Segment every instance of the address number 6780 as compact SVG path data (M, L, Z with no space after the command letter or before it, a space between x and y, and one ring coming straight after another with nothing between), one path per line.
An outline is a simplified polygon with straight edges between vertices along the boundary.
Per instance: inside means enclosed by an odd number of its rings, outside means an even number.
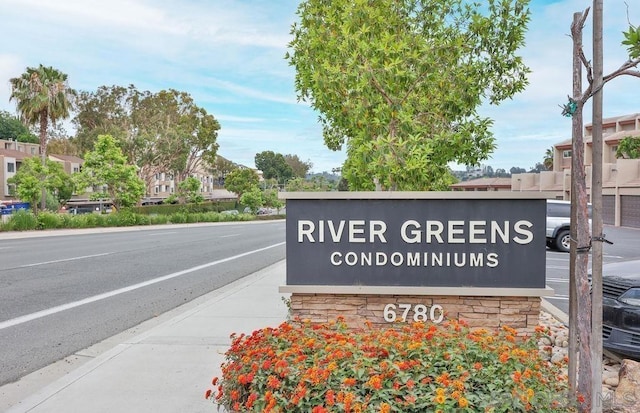
M413 311L413 316L412 318L414 322L425 322L430 321L436 324L443 322L444 316L443 307L437 304L428 307L422 304L394 304L390 303L384 306L383 313L385 322L396 322L399 318L401 322L406 322L412 309Z

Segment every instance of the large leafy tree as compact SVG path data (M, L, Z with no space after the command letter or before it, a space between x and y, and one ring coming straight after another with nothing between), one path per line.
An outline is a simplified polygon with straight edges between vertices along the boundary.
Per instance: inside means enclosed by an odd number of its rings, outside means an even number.
M215 156L218 148L217 133L220 128L218 121L203 109L197 106L189 94L170 89L158 92L140 91L131 85L127 88L119 86L102 86L95 92L81 92L77 100L77 114L74 121L78 131L75 141L81 151L91 150L97 137L102 134L109 134L118 140L129 162L138 166L138 174L149 186L157 172L175 172L176 181L180 182L197 171L202 166L211 166L215 161Z
M136 167L127 163L127 159L123 154L115 138L109 135L100 135L94 146L94 150L86 153L83 165L82 171L74 175L78 188L90 188L97 189L99 194L104 189L106 196L111 199L116 209L132 206L139 202L145 192L144 182L137 176Z
M218 154L212 166L211 164L211 174L218 179L218 185L224 185L225 180L227 175L233 171L239 169L239 165L219 155Z
M285 154L284 157L286 163L291 167L294 177L305 178L310 169L312 168L313 164L311 161L302 161L297 155L291 154Z
M68 85L67 75L56 69L40 65L36 68L28 67L21 76L10 79L11 89L10 100L15 100L21 120L28 125L34 125L39 127L39 137L41 152L41 163L45 165L47 149L47 132L49 124L69 117L71 102L74 92ZM41 208L45 208L46 200L46 194L43 186L41 197Z
M293 170L282 154L271 151L264 151L255 155L254 161L256 167L263 172L263 177L266 179L275 179L280 184L284 184L291 178L294 176Z
M200 180L195 177L188 177L178 185L178 199L181 204L186 202L193 203L200 203L204 201L204 199L200 192L201 184Z
M43 190L52 194L59 203L64 204L71 198L74 190L74 185L70 175L64 172L63 166L58 162L47 159L44 166L38 158L25 158L15 175L8 179L7 182L16 186L16 194L20 200L29 202L36 213L38 212L37 201Z
M32 134L28 128L16 117L5 111L0 111L0 139L13 140L20 142L39 143L38 137Z
M259 178L256 172L251 169L243 168L245 169L237 169L228 174L226 178L224 188L238 195L238 201L244 193L250 191L253 187L257 187L259 182Z
M78 149L73 140L63 137L57 138L51 138L48 143L48 149L49 153L59 155L79 156L80 154Z
M525 88L528 69L516 53L524 41L524 35L529 18L528 0L490 0L481 4L462 0L381 0L373 2L362 0L305 0L298 8L299 22L292 26L291 54L285 56L296 69L295 85L300 99L308 102L319 111L326 145L335 151L346 144L347 158L341 172L353 190L370 190L377 186L382 189L417 190L447 189L450 179L449 161L473 166L488 158L495 145L490 128L492 120L478 116L476 109L485 100L497 104Z

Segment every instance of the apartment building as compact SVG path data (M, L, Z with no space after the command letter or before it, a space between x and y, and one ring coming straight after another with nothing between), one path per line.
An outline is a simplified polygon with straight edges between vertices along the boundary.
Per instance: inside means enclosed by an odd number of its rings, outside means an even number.
M602 149L603 173L602 179L603 207L603 219L605 224L640 228L640 159L619 159L615 157L620 141L626 137L640 137L640 113L626 115L603 119L603 145ZM570 199L572 146L572 140L569 139L554 145L554 157L553 170L534 173L514 174L511 179L511 191L541 191L554 193L557 199ZM591 196L591 174L593 158L592 124L587 124L584 133L584 161L588 195Z
M602 150L603 166L603 217L605 224L640 228L640 159L617 159L616 154L620 141L626 137L640 137L640 113L603 119L603 146ZM452 190L465 191L495 191L499 190L547 192L553 194L554 198L569 200L571 195L572 140L568 139L554 145L554 161L552 170L538 173L513 174L509 182L498 182L492 178L482 178L461 182L451 186ZM592 124L586 124L584 132L584 162L588 195L591 196L591 176L593 156Z
M25 158L40 155L40 146L36 144L19 142L12 140L0 139L0 200L11 200L14 198L10 194L13 190L7 180L16 174L16 172Z

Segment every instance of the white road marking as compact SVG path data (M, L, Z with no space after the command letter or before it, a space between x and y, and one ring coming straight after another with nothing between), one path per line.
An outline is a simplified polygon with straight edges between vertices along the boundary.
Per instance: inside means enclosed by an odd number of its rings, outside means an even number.
M113 253L108 252L110 253L104 253L84 256L74 257L65 259L55 260L23 265L16 268L22 268L31 267L49 264L63 262L78 260L82 259L91 258L108 255Z
M225 235L219 237L221 238L234 237L242 235L240 234L229 234L231 235Z
M546 278L546 281L550 282L563 283L568 283L569 281L568 279L560 278Z
M138 289L164 281L220 264L283 245L286 243L282 242L269 246L222 259L173 273L143 282L90 297L77 301L65 304L48 309L29 314L5 321L0 322L0 330L28 322L40 318L58 313L70 309L111 297Z
M569 297L565 295L554 295L556 296L544 297L546 299L554 299L566 301L570 298Z

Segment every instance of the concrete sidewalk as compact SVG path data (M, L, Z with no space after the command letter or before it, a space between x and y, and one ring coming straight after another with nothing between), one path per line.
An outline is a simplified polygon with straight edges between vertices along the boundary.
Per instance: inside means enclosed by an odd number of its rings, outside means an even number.
M288 296L278 293L278 287L285 284L285 260L248 276L198 299L172 312L165 319L140 332L138 328L135 335L130 332L115 336L121 340L93 357L90 348L86 354L79 352L78 357L92 357L67 373L38 388L42 373L33 373L17 382L0 388L0 398L11 401L6 413L92 413L137 412L170 413L187 412L192 413L217 412L216 406L204 398L204 392L209 388L212 377L219 375L225 352L230 345L230 333L249 333L258 328L278 325L286 319L288 310L282 298ZM27 387L31 395L20 399ZM0 410L5 407L3 401Z

